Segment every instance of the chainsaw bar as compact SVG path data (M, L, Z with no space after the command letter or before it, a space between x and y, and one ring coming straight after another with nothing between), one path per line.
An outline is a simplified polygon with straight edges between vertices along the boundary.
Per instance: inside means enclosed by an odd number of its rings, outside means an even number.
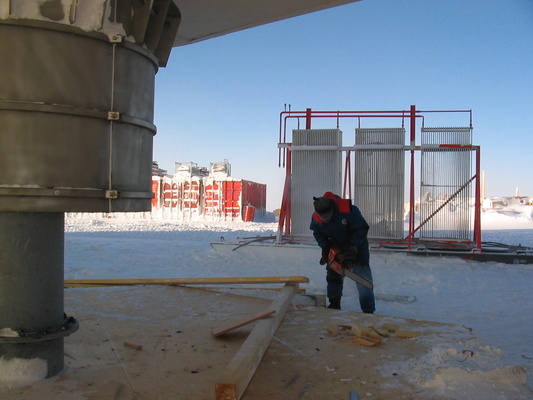
M342 271L344 275L356 282L368 288L369 289L373 289L373 285L371 282L357 274L348 269L342 267Z

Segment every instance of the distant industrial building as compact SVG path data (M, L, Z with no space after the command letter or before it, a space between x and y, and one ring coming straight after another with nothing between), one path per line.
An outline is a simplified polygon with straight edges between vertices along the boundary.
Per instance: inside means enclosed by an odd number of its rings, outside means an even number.
M170 176L163 170L159 168L157 162L153 162L152 191L154 195L152 202L152 213L165 218L229 220L253 221L256 216L263 216L266 212L266 185L246 180L231 177L231 165L225 160L221 162L210 163L209 169L192 162L176 162L174 175Z

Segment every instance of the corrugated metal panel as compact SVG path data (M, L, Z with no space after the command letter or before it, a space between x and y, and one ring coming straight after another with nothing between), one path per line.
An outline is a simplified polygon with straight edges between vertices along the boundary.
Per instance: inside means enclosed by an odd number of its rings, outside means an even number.
M460 149L437 147L435 145L470 145L472 141L472 129L468 127L454 127L450 128L421 128L421 182L420 217L423 224L420 230L420 237L428 239L454 239L469 240L472 226L469 204L472 186L469 182L472 174L472 153L470 149Z
M163 201L162 203L164 207L168 208L171 206L172 190L172 182L171 178L163 178L162 191L163 197Z
M337 150L312 150L312 146L342 146L342 132L338 129L312 129L310 130L293 130L292 171L291 210L291 234L300 235L311 235L309 227L313 210L313 196L320 196L329 191L341 195L342 169L341 151ZM310 146L309 150L296 149L298 146Z
M162 181L161 177L157 176L153 176L152 179L152 191L154 198L153 196L151 204L153 210L155 207L156 209L160 207L161 205L161 197L162 185Z
M206 179L204 183L204 207L205 215L211 217L220 217L222 214L222 187L221 183L211 179Z
M403 232L404 175L405 155L404 149L400 147L404 145L405 135L405 128L358 128L356 132L356 144L368 146L364 149L358 149L355 153L355 191L354 204L358 206L370 226L369 236L379 238L403 238ZM383 149L388 145L399 145L398 149Z
M192 180L186 181L181 183L181 187L183 188L182 207L184 209L198 209L200 204L200 198L201 180ZM176 205L178 202L178 196L176 196ZM176 190L178 188L176 184Z
M235 219L241 217L242 191L242 181L232 181L228 180L222 182L223 192L223 214L225 218L230 220Z
M264 215L266 211L266 185L250 181L242 180L243 184L242 205L243 209L247 206L251 206L255 208L255 215Z

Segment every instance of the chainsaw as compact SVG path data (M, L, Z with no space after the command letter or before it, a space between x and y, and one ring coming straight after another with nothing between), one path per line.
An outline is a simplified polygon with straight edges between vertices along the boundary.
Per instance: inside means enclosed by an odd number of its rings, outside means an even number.
M345 276L369 289L373 289L373 285L370 281L363 277L353 272L351 269L343 267L341 258L339 256L340 249L336 248L331 248L329 253L327 266L342 276Z

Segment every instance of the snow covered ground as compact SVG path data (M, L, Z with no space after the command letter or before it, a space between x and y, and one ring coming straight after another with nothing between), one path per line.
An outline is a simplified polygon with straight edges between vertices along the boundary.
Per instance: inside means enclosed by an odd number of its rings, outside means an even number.
M521 400L530 398L533 387L533 326L531 319L533 308L533 265L515 265L467 261L455 258L419 257L398 253L372 252L371 261L377 299L377 314L456 324L473 333L469 338L458 333L456 346L444 345L437 342L428 343L432 351L422 360L406 360L404 364L391 366L425 390L430 398L449 399ZM216 252L209 243L276 234L277 226L271 215L262 222L225 222L168 220L152 217L148 213L105 216L94 214L75 214L67 216L65 230L65 279L105 278L162 278L303 275L311 280L304 286L310 294L325 294L325 269L318 264L319 248L302 251L273 249L259 253L246 246L236 251ZM486 211L482 214L483 240L533 247L533 227L532 207ZM342 310L359 311L356 287L351 281L346 281ZM0 358L0 387L6 371L18 374ZM414 301L389 301L399 295ZM21 378L17 374L8 385ZM28 372L21 372L28 383Z
M274 222L230 222L184 221L152 219L147 215L143 218L134 218L130 215L111 218L95 218L73 215L66 219L65 279L101 278L128 278L304 275L311 279L306 287L308 293L325 293L325 270L318 263L319 251L311 251L306 254L274 251L267 255L238 251L226 253L217 252L210 246L210 242L275 234L278 225ZM491 361L491 367L521 366L517 371L529 371L528 386L533 389L533 325L531 316L533 311L533 265L514 265L466 261L456 258L417 257L400 254L372 252L371 261L377 298L377 314L451 323L470 328L482 343L471 344L469 349ZM530 207L525 207L523 211L509 210L483 212L483 240L533 247L533 221ZM355 285L347 281L342 309L359 311ZM436 349L435 357L457 357L465 348ZM410 302L381 301L395 295L408 296L417 300ZM447 369L448 377L441 376L439 382L434 382L435 388L457 378ZM513 379L527 379L512 369Z

